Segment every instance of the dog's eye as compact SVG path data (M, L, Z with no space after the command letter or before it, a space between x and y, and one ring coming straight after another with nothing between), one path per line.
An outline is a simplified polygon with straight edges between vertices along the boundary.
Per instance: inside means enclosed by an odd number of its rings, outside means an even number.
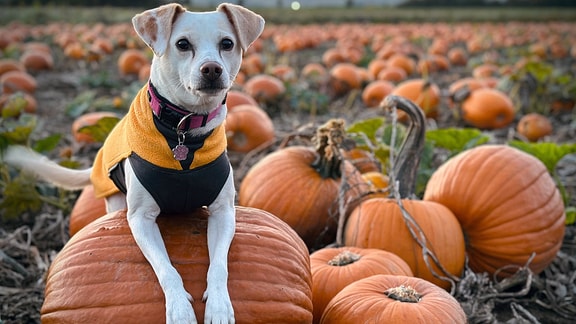
M184 39L179 39L176 44L177 48L181 51L188 51L192 49L192 46L188 40Z
M221 42L220 46L222 50L227 51L228 51L232 50L234 46L234 42L232 40L228 39L223 39Z

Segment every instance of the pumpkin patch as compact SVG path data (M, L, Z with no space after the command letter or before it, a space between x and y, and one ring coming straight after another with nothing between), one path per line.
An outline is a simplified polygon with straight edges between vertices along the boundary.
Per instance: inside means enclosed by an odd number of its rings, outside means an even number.
M576 26L569 10L556 11L557 21L542 13L535 18L510 21L478 21L456 8L447 24L431 10L404 23L402 13L391 10L358 10L354 6L322 16L321 20L299 22L315 12L307 8L275 14L275 9L261 11L269 22L261 37L245 52L242 67L227 98L226 139L236 182L239 227L230 256L231 291L238 323L277 322L321 323L392 322L470 322L555 322L576 317L573 307L575 260L576 187L574 129ZM119 316L110 309L134 310L156 322L163 306L157 285L133 245L120 212L106 215L104 201L93 198L90 186L81 191L63 191L0 164L0 298L3 323L60 321L76 312L63 309L76 302L78 316ZM41 23L0 23L0 144L21 142L71 168L89 167L99 145L118 118L124 115L137 90L149 80L152 54L134 33L128 19L115 23L115 15L106 14L106 22L75 22L72 14L63 22L51 22ZM186 279L195 299L194 307L202 311L201 296L206 260L185 261L205 254L192 255L173 244L175 265L194 279ZM178 217L172 226L163 216L158 225L178 243L187 234L200 239L204 223ZM391 320L382 318L389 309L380 300L400 293L421 297L421 302L385 301L399 308L410 307L414 320L394 312ZM365 269L374 254L379 267L395 265L394 274L364 282L387 269ZM120 279L107 276L112 272L89 257L106 254ZM314 261L325 252L340 252L321 262L322 271ZM115 254L118 241L131 247L129 253ZM405 112L406 105L413 105L424 115L415 123L416 112ZM421 316L420 306L434 308L434 315ZM111 242L115 242L90 250L98 241ZM433 295L433 305L420 304ZM284 287L271 292L267 284ZM500 12L518 17L503 6ZM118 284L131 294L118 293ZM415 148L416 137L424 140ZM366 289L378 294L368 297Z

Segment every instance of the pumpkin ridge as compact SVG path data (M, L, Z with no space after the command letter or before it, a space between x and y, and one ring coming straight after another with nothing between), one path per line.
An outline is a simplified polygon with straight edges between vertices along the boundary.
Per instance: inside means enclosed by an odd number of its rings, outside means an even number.
M530 182L522 184L525 186L518 186L516 185L512 186L515 191L510 190L507 186L499 186L496 191L491 192L491 191L487 189L483 192L490 192L490 199L486 199L483 195L476 197L476 201L486 202L490 201L489 207L494 205L497 207L510 200L510 198L515 196L529 188L543 176L548 174L547 170L543 168L539 171L538 175L525 175L524 172L537 172L531 168L523 168L530 170L526 171L523 170L520 179L527 178L531 178ZM525 164L521 156L519 156L513 161L507 161L507 159L500 156L506 153L505 151L501 150L495 154L490 156L505 167L501 169L497 166L492 165L492 168L498 168L499 173L493 175L494 178L503 179L497 175L502 172L506 172L506 175L511 175L505 178L508 179L515 179L519 178L519 172L514 172L517 164ZM485 204L477 207L488 213L492 211L484 208L488 205ZM473 209L470 209L470 213L478 212ZM487 159L486 163L493 163ZM508 169L511 169L511 174L509 174ZM513 183L512 181L508 181L508 183ZM500 194L500 192L504 192L504 194ZM470 187L474 187L472 184ZM476 172L480 174L481 172Z
M507 205L510 204L516 204L509 198L518 196L519 193L524 192L533 188L538 188L537 184L544 180L548 173L544 168L540 173L538 177L534 179L519 190L515 192L508 197L502 199L504 202L499 201L489 204L483 206L490 206L490 209L483 210L481 220L485 223L486 227L485 229L490 231L495 230L502 226L505 226L509 223L517 221L517 217L499 217L500 208L510 214L514 213L514 209ZM529 210L522 210L522 215L517 215L520 217L525 217L530 214L542 209L543 205L547 206L551 200L553 200L556 195L556 190L550 190L545 203L534 206ZM515 226L517 227L509 228L507 230L510 234L516 231L521 231L521 227Z
M488 165L492 166L491 169L497 169L496 173L491 175L492 178L499 178L504 171L503 169L492 165L492 163L502 164L505 166L511 165L511 163L502 163L503 159L499 155L503 150L497 150L498 148L493 146L487 145L484 149L488 151L496 151L486 157L485 154L478 156L471 156L467 155L460 161L466 165L469 164L478 165L475 170L471 170L472 176L468 183L469 183L463 196L463 201L472 202L472 207L468 209L470 214L478 214L478 209L482 210L485 208L485 204L478 204L478 202L490 201L493 202L493 199L481 199L481 197L475 197L474 192L477 190L475 184L479 182L481 183L486 180L485 177L486 175L481 172L477 172L477 170L483 170ZM483 188L486 194L490 193L490 196L501 198L500 197L492 194L490 191ZM482 159L480 163L476 162L477 159ZM472 227L473 223L467 225ZM473 197L476 199L471 199L468 197ZM466 222L471 221L467 219ZM461 175L461 172L457 173Z
M486 228L483 233L496 231L497 232L503 231L503 227L507 227L505 229L509 235L514 235L519 233L526 234L533 232L541 231L542 229L546 229L550 224L555 222L550 222L542 223L539 227L532 226L531 231L526 232L521 226L509 227L509 224L515 222L519 218L530 218L529 216L538 212L542 212L543 206L533 206L532 209L523 211L521 215L517 215L520 217L513 217L511 216L506 218L497 216L491 217L492 211L488 213L486 218L504 219L505 221L492 225ZM557 195L553 190L545 202L544 206L550 206L550 203ZM545 219L540 217L539 221L543 221ZM515 212L508 209L508 212L512 213ZM498 208L494 209L497 210Z

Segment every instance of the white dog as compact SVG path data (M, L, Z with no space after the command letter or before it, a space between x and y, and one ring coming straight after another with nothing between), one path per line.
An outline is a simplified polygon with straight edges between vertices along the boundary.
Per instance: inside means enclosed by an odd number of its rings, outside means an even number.
M64 188L77 189L93 183L98 195L106 198L108 212L127 208L128 222L136 242L153 269L165 295L167 323L197 323L191 303L191 295L184 289L183 281L171 263L155 220L159 213L183 213L195 208L207 206L210 213L207 232L210 262L207 278L207 288L202 298L206 303L204 323L234 323L234 313L227 288L228 272L228 253L235 229L235 192L231 167L226 154L226 140L223 122L226 114L225 97L240 69L242 54L259 37L264 27L264 18L240 6L222 3L216 11L199 13L187 11L179 4L169 4L137 14L132 20L136 32L154 52L149 83L142 88L126 115L111 132L90 169L84 170L69 170L22 146L10 146L4 153L4 162L31 172Z

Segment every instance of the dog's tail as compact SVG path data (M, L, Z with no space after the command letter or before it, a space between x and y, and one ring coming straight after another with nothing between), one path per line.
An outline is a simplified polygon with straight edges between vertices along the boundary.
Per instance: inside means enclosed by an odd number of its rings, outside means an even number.
M44 180L52 183L59 187L71 190L80 189L90 184L90 180L91 168L82 170L77 170L64 167L50 160L46 157L26 147L14 145L16 146L10 146L2 153L2 160L9 165L20 168L25 171L31 173Z

